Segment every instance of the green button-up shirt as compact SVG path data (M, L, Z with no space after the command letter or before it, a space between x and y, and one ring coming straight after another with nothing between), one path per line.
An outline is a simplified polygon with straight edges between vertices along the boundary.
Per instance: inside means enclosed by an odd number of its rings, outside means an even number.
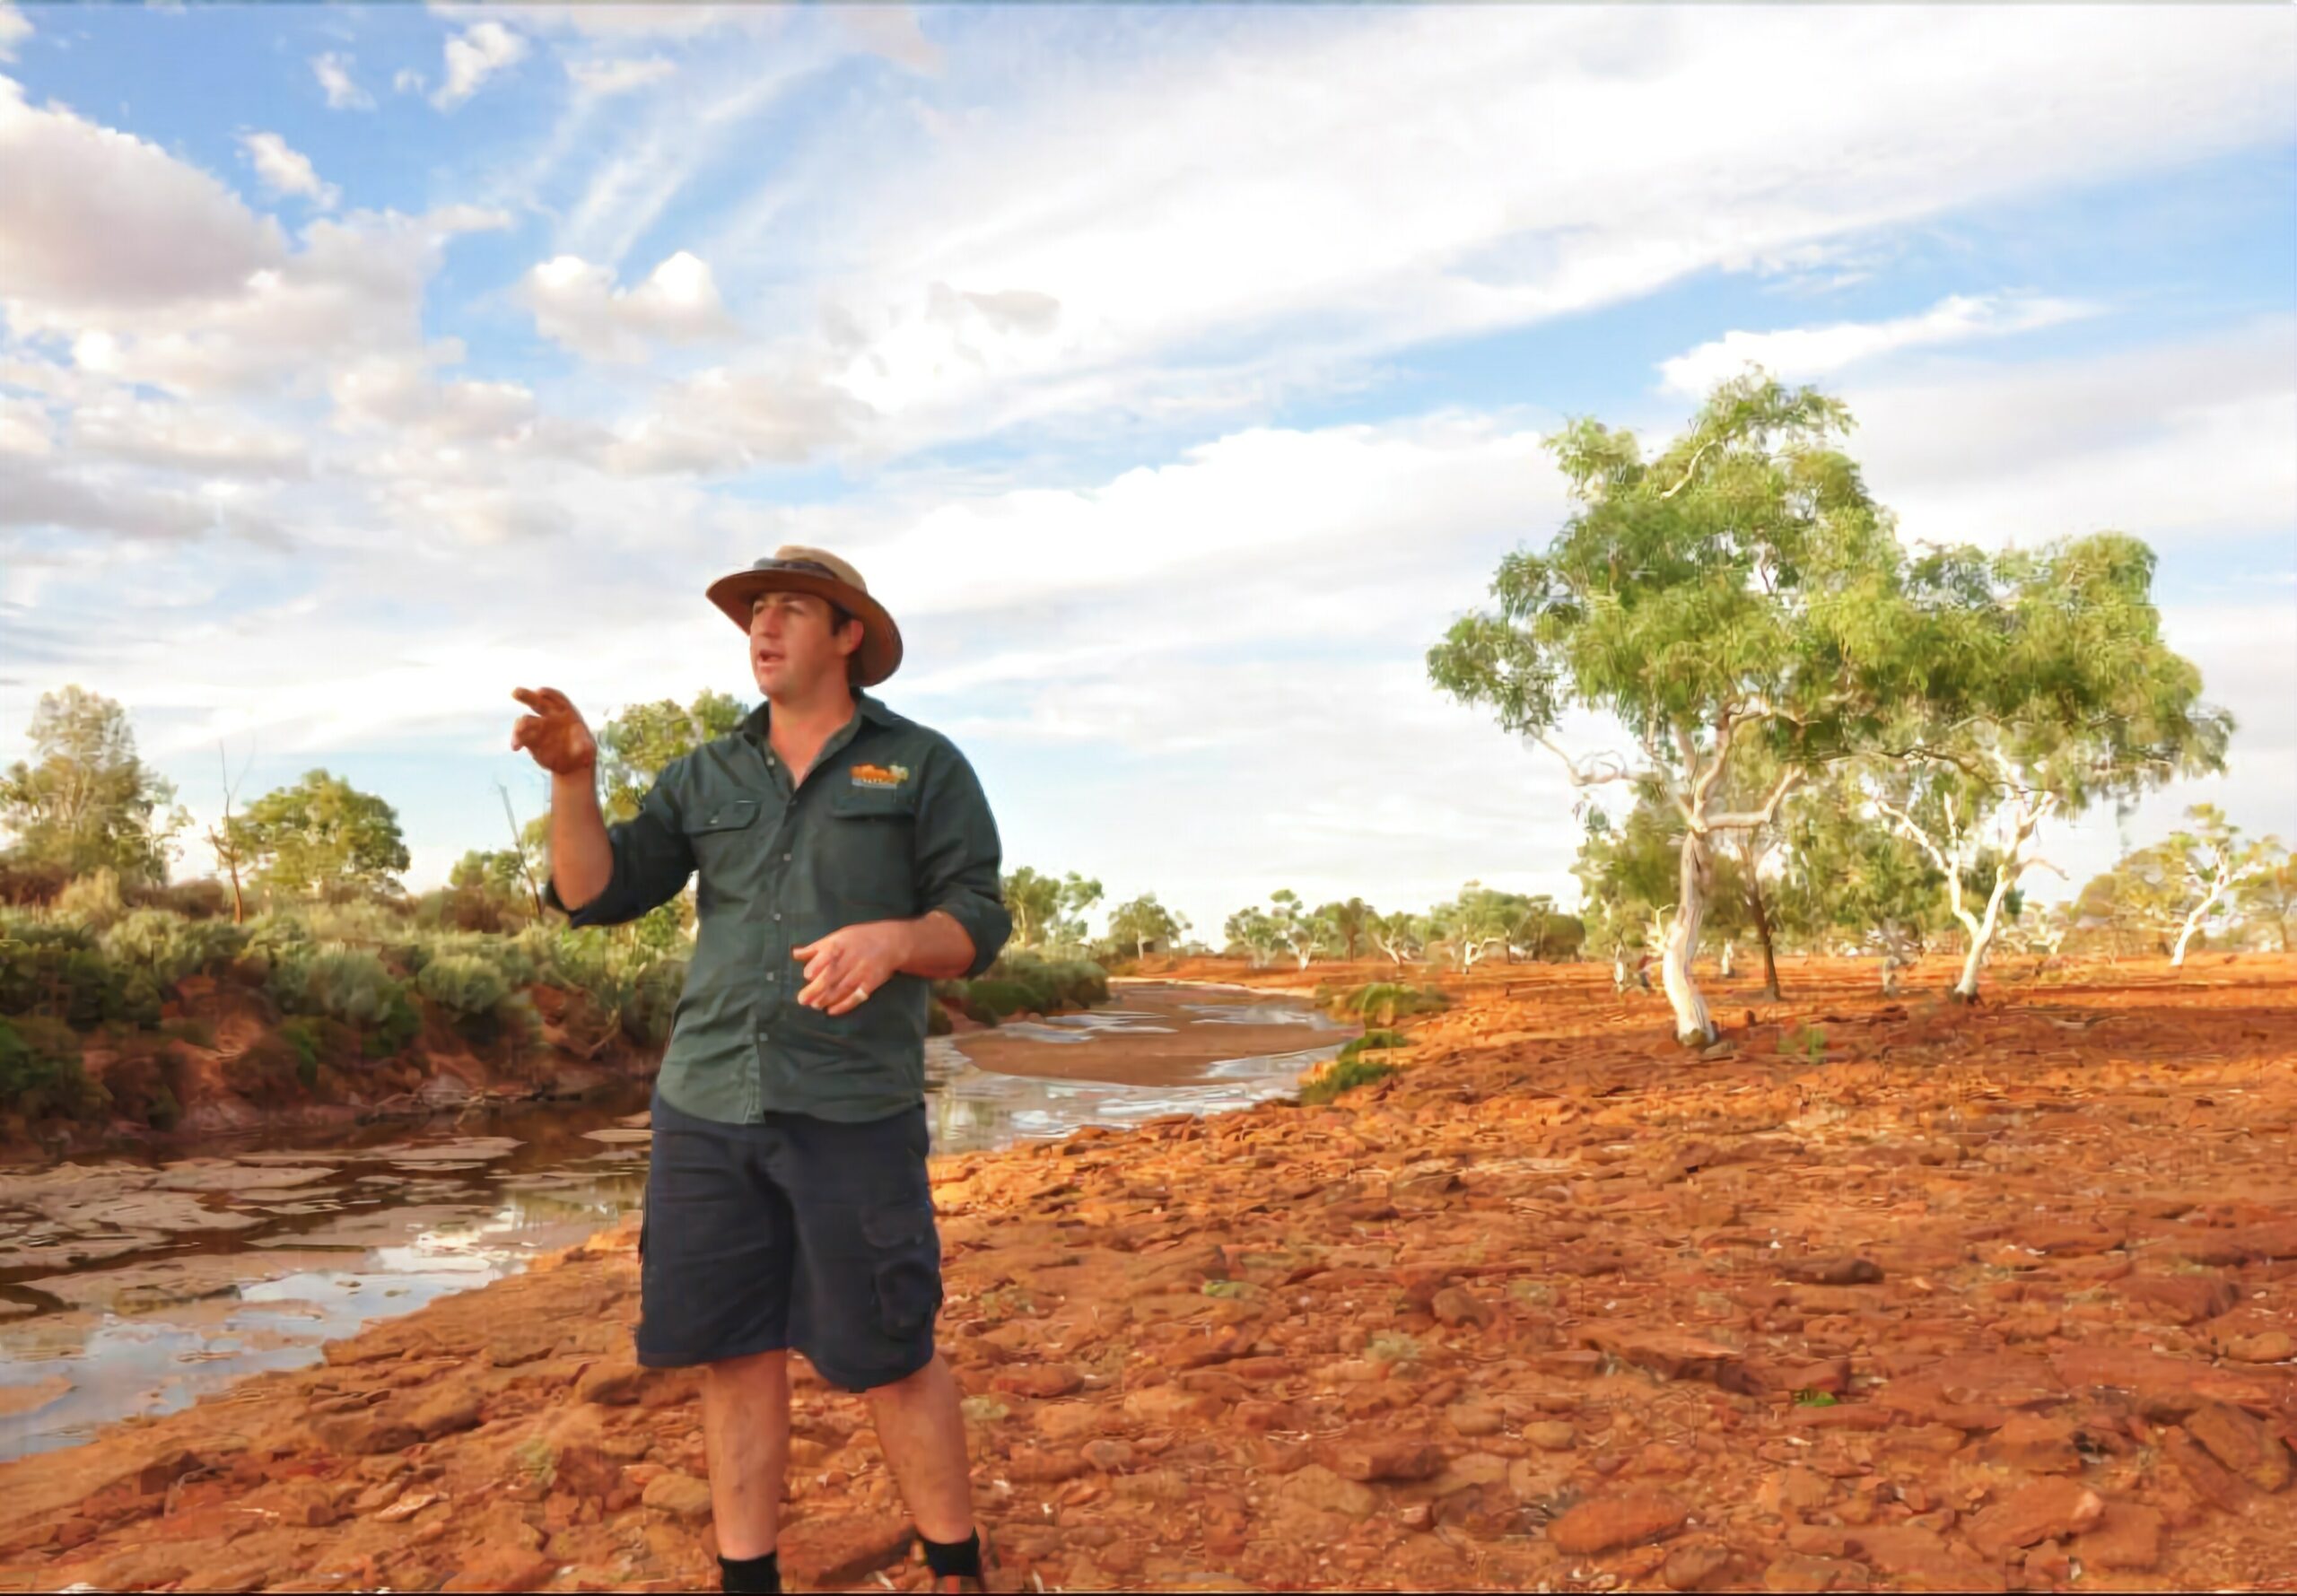
M854 1122L887 1117L921 1103L930 981L899 973L851 1013L835 1016L796 1002L805 977L791 951L847 925L946 911L974 945L974 976L995 960L1012 929L1000 891L1000 845L985 795L971 766L948 739L858 693L856 715L827 741L799 784L767 741L768 705L761 704L738 729L665 766L633 819L609 826L614 870L605 891L570 917L575 927L626 922L670 899L697 875L698 937L657 1088L679 1111L722 1122L755 1123L769 1111ZM563 909L554 879L546 901Z

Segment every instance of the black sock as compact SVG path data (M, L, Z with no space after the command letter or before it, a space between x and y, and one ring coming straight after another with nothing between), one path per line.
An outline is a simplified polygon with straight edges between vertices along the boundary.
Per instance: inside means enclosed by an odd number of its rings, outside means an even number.
M770 1552L758 1557L744 1559L719 1558L721 1574L721 1591L743 1596L778 1596L781 1590L778 1570L777 1553Z
M960 1542L942 1543L921 1537L930 1574L935 1578L954 1575L983 1579L982 1551L978 1530Z

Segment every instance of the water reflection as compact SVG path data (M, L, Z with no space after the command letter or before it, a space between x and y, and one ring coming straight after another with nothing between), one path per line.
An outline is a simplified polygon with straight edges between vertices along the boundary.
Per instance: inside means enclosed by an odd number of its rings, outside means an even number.
M68 1446L127 1415L171 1412L244 1375L316 1362L321 1342L520 1269L532 1255L578 1242L643 1202L649 1086L633 1083L580 1102L507 1106L418 1124L208 1143L202 1156L170 1160L107 1156L42 1170L0 1172L0 1459ZM1201 1036L1179 1084L1152 1086L997 1073L976 1067L950 1037L928 1043L929 1112L936 1153L984 1151L1093 1124L1121 1125L1175 1113L1218 1112L1290 1089L1303 1069L1333 1054L1344 1032L1303 1004L1254 994L1162 989L1120 993L1122 1007L1000 1027L999 1037L1070 1048L1116 1036L1172 1037L1183 1051ZM1219 1028L1241 1025L1297 1026L1319 1046L1225 1059Z

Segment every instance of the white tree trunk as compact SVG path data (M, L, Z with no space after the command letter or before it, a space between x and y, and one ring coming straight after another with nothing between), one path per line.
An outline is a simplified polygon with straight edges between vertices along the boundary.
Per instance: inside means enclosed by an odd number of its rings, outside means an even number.
M1974 920L1967 913L1962 916L1970 931L1970 943L1961 976L1954 989L1954 996L1964 1002L1974 1000L1978 993L1978 978L2000 925L2001 906L2015 879L2018 864L2015 853L1998 870L1982 917Z
M1734 958L1735 945L1734 940L1726 939L1722 951L1719 965L1719 976L1725 981L1734 977Z
M1696 953L1712 884L1713 871L1708 840L1697 831L1687 832L1681 847L1678 902L1665 935L1662 967L1663 984L1674 1016L1677 1039L1685 1045L1707 1045L1715 1042L1717 1033L1706 1002L1696 983L1690 963Z
M2182 968L2189 944L2224 893L2225 875L2222 866L2208 882L2205 895L2187 917L2177 939L2170 962L2173 968Z
M1615 993L1625 994L1629 981L1629 972L1623 947L1615 949L1613 962L1613 976Z

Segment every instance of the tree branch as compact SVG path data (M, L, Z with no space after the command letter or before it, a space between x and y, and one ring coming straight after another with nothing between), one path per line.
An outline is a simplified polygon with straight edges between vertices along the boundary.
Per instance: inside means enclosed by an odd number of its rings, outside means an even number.
M1531 738L1555 754L1565 765L1568 778L1575 788L1584 788L1632 779L1634 774L1615 754L1590 754L1585 763L1585 768L1543 733L1530 733Z

